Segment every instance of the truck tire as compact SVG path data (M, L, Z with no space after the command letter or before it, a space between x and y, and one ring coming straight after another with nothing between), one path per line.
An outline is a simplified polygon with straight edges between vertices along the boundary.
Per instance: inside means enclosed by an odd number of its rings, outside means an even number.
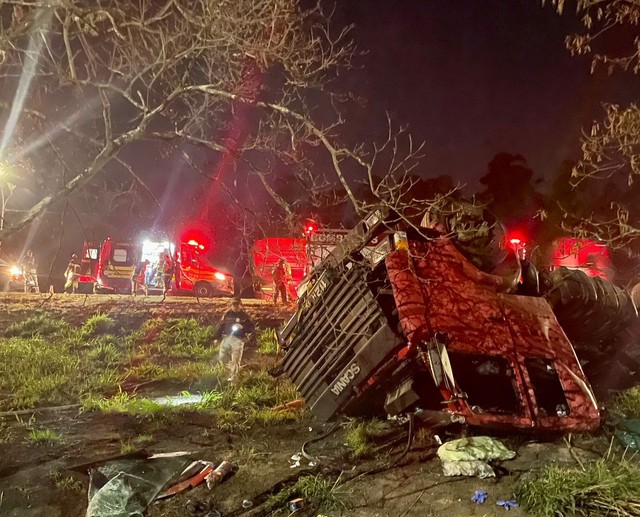
M207 282L202 281L196 283L194 287L194 293L197 297L202 298L208 298L213 297L214 293L213 287Z

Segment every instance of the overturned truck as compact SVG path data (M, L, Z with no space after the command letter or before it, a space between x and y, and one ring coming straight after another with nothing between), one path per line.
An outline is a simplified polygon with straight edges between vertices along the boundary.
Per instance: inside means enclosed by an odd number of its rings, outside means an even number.
M600 425L600 407L586 371L588 366L602 369L598 361L615 358L624 347L627 360L629 349L635 347L635 335L629 335L628 329L639 318L628 293L602 280L590 278L579 272L561 269L541 277L532 265L521 263L511 279L481 271L468 260L452 238L441 232L407 225L377 211L357 225L328 258L321 262L303 284L296 314L286 323L278 336L286 352L279 368L293 380L315 415L325 421L341 414L354 416L413 412L432 422L462 421L480 426L562 430L593 430ZM578 336L573 344L567 335Z

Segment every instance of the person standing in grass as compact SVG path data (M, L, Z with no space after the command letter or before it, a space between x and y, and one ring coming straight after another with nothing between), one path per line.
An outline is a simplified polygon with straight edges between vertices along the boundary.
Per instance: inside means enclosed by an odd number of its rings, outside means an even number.
M242 303L240 298L235 298L232 302L231 307L224 314L216 331L214 343L216 345L221 338L218 362L226 367L230 374L228 381L235 383L238 377L245 342L254 331L255 327L247 313L243 310Z
M39 292L36 260L33 254L32 250L28 250L21 262L22 271L24 283L24 293L35 292Z
M167 250L163 255L162 264L163 292L164 296L171 288L171 283L174 273L174 264L170 254Z
M67 293L76 293L79 286L80 266L77 255L75 253L71 255L71 259L65 273L66 282L63 290Z
M142 289L145 296L148 295L148 290L146 282L146 271L149 264L149 260L144 260L137 265L134 270L131 281L132 285L132 295L136 297L138 289Z
M285 259L281 258L273 269L272 273L274 284L274 295L273 300L274 304L277 304L278 298L280 296L284 304L286 304L289 291L289 286L291 279L291 269Z

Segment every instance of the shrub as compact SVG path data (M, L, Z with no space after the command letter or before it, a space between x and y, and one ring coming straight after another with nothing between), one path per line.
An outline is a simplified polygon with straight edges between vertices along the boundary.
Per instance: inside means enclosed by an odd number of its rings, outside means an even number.
M544 468L537 479L522 483L517 489L517 499L531 514L546 517L571 515L596 516L615 515L621 517L640 516L640 470L637 464L623 459L619 461L602 459L582 466L570 466L550 465Z

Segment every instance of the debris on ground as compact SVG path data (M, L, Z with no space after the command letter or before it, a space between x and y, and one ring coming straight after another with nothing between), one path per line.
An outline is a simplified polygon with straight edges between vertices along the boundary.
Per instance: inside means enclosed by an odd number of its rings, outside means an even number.
M508 511L513 508L519 507L519 505L516 501L512 500L498 500L496 504L503 507L506 511Z
M152 501L168 498L206 482L209 489L218 484L234 470L234 466L225 460L216 467L212 462L201 460L192 461L184 452L161 454L144 458L137 457L112 460L95 466L90 472L89 501L86 517L125 517L141 515ZM188 501L187 510L197 513L201 505Z
M208 489L210 490L215 486L220 483L229 475L233 472L234 468L232 464L226 461L222 461L216 468L209 472L207 474L205 478L207 485Z
M210 462L200 461L193 462L181 473L180 480L168 488L157 496L156 499L162 499L173 496L188 489L196 487L204 482L208 475L210 475L214 469L214 465Z
M289 512L292 514L295 513L301 509L304 508L304 499L300 498L296 498L296 499L291 500L288 505Z
M476 476L480 478L495 477L495 473L488 462L513 459L517 453L508 449L500 442L492 437L484 436L477 436L453 440L445 443L438 448L437 454L442 462L444 476Z
M488 493L485 491L477 490L477 492L476 490L471 498L471 500L477 504L484 504L486 501L488 497Z
M303 459L309 460L308 466L312 468L317 465L317 461L315 461L303 452L304 453L297 453L291 456L290 461L289 459L291 469L302 467L301 463Z
M501 442L494 438L487 436L473 436L449 441L440 446L438 450L438 456L442 459L450 461L477 460L489 461L492 460L506 460L513 459L516 453L504 446Z
M176 396L167 396L150 399L155 403L164 406L176 407L186 405L198 404L202 402L203 398L202 394L190 394L187 393Z
M495 472L489 464L478 460L468 461L449 461L443 460L442 462L443 472L444 476L449 477L463 476L468 477L477 477L482 479L490 477L495 477Z
M109 517L118 516L125 517L141 515L150 503L160 494L163 489L177 477L190 465L191 461L183 456L173 458L139 459L128 459L111 461L91 470L88 496L89 500L86 517Z
M636 451L640 451L640 419L621 419L616 424L615 436L625 447Z
M304 408L304 399L298 399L273 407L271 411L279 411L296 410L300 410Z
M302 455L298 453L293 455L292 455L290 459L290 468L292 469L297 468L301 466L301 461Z

